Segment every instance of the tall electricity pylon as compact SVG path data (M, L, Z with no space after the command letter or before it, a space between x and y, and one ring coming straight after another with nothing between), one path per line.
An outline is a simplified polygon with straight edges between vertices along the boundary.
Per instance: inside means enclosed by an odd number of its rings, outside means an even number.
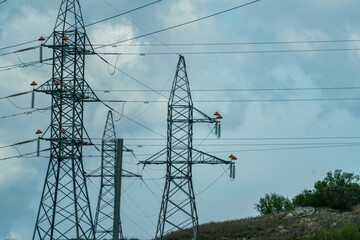
M87 83L84 78L85 55L87 52L86 47L90 43L85 30L79 0L62 0L53 33L50 38L42 45L53 50L52 78L35 90L46 93L51 95L51 111L50 138L41 138L50 141L50 158L42 194L33 237L33 239L47 239L51 240L58 239L92 239L94 235L94 228L90 206L82 158L84 141L83 142L84 127L83 123L84 101L97 101L98 99ZM52 38L52 43L47 42Z
M122 168L123 139L116 139L116 135L115 130L112 112L110 110L107 116L102 141L101 166L88 175L88 177L100 177L100 188L95 219L95 239L111 239L115 240L124 239L121 225L120 212L121 184L121 177L140 177L142 176L127 171Z
M141 163L145 164L166 164L166 177L156 234L156 239L163 239L164 234L171 231L178 230L182 231L189 235L193 240L201 239L200 235L197 211L196 208L194 190L192 180L192 164L228 164L232 167L234 162L221 159L200 151L193 148L193 123L215 123L217 128L220 125L219 118L212 118L195 108L193 106L184 56L180 56L177 66L176 73L173 83L168 105L167 132L167 147ZM166 161L162 161L156 160L166 153ZM199 118L194 118L194 112L201 116ZM190 232L185 229L191 228Z

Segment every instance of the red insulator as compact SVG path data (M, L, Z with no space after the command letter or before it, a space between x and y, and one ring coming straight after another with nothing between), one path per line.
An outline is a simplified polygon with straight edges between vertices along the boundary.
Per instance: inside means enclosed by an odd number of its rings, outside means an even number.
M214 115L221 115L217 112L215 112Z
M69 40L67 36L65 36L61 39L66 41Z
M36 86L38 84L34 81L29 85L34 86Z
M67 132L63 129L61 129L60 132L61 133L65 134Z
M36 133L37 134L41 134L43 132L41 130L37 130Z
M46 39L42 36L37 40L42 41L44 41Z

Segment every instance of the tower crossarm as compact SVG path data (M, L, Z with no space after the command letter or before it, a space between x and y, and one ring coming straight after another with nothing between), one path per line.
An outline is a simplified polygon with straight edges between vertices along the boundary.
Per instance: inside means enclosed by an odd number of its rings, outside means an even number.
M234 161L224 160L212 155L206 153L195 149L192 150L193 154L193 159L192 164L208 164L213 165L222 164L229 165L234 164Z
M193 106L194 113L197 113L202 117L198 118L193 117L195 118L191 121L194 123L212 123L221 122L218 119L214 118L211 117L194 107Z
M224 160L215 156L206 153L199 150L193 149L192 150L192 164L205 164L214 165L221 164L230 165L235 163L234 161ZM162 158L165 158L165 154L167 153L166 148L165 148L144 161L140 161L139 163L144 165L151 164L159 165L162 164L167 164L167 161L163 160L159 160ZM185 164L189 163L185 160L179 160L175 161L172 161L171 164Z
M160 151L156 153L149 158L144 161L139 161L139 164L143 164L144 166L148 164L156 164L154 165L166 164L167 162L168 161L160 160L158 159L162 157L166 158L167 150L167 148L165 148Z

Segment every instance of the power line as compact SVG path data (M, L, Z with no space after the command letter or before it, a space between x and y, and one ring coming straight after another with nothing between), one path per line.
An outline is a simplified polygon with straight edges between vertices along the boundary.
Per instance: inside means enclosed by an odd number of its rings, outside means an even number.
M254 152L273 151L282 151L293 150L312 149L317 149L330 148L349 147L359 147L360 145L360 144L346 144L342 145L338 144L340 145L332 145L312 146L297 147L279 148L274 148L254 149L241 149L243 150L235 149L230 150L212 151L207 152L210 153L235 153L250 152ZM154 155L152 154L138 154L137 156L142 157L146 157Z
M218 144L202 144L202 146L220 147L229 146L306 146L329 145L336 145L353 144L360 145L360 142L327 142L325 143L238 143ZM162 144L145 144L141 146L152 147L159 147L164 145ZM137 146L137 145L128 144L127 146L132 146L130 147Z
M0 51L3 50L12 48L25 45L28 44L36 42L38 42L38 40L33 40L29 41L17 44L12 45L5 47L0 48Z
M0 119L3 119L17 116L22 115L27 115L31 114L35 112L42 111L50 110L51 107L47 107L45 108L40 108L29 111L18 113L9 115L1 116L0 115Z
M100 20L94 22L86 25L84 26L86 27L90 26L107 21L123 15L136 11L149 6L159 2L162 0L157 0L139 7L132 9L122 13L117 14L113 16Z
M142 30L143 32L148 33L148 31L146 30L138 24L126 16L125 17L126 19L133 24ZM105 0L103 0L106 4L115 10L115 11L120 12L119 10ZM159 39L152 35L151 37L161 44L162 44L162 40L161 42ZM164 45L163 46L165 47L170 50L170 51L175 52L171 47Z
M31 143L37 140L38 139L33 139L29 140L23 141L8 145L2 146L0 146L0 149L12 147L21 145L29 143Z
M0 97L0 100L5 99L12 98L13 97L17 97L23 95L25 95L32 92L33 91L25 91L27 92L22 92L9 95L8 96Z
M200 89L190 90L193 92L232 92L253 91L303 91L324 90L349 90L360 89L360 86L340 86L338 87L310 87L288 88L253 88L231 89ZM148 92L152 91L163 92L170 92L170 90L158 90L138 89L95 89L97 90L93 90L93 91L109 93L110 92Z
M221 99L215 100L211 99L203 100L193 100L193 102L206 103L232 103L253 102L302 102L323 101L356 101L360 100L360 98L359 98L353 97L355 98L310 98L288 99ZM114 100L106 99L108 100L103 100L103 102L116 102L137 103L142 103L146 104L153 103L166 103L169 101L161 100Z
M0 4L2 4L6 2L7 1L9 0L4 0L0 2Z
M100 59L106 63L111 66L115 69L123 74L129 78L143 86L148 89L166 98L167 98L166 96L159 92L160 91L155 90L149 86L138 80L134 77L128 74L120 69L116 66L112 64L104 58L96 53L95 53Z
M126 116L124 114L117 111L113 108L104 102L107 102L103 100L99 100L102 104L111 110L119 114L123 117L132 122L150 131L164 138L167 138L164 135L144 125L138 122L133 119Z
M340 139L360 139L360 136L326 136L322 137L243 137L229 138L211 139L207 139L207 141L230 141L241 140L248 141L271 140L319 140ZM126 138L127 141L139 141L137 140L146 141L155 141L159 140L163 141L165 139L161 138ZM193 140L203 141L202 140L204 139L197 138L199 139L193 138ZM94 139L101 140L101 138L91 138Z
M2 158L1 157L0 161L4 161L16 158L21 158L27 156L33 155L39 153L37 152L31 152L29 153L21 154L14 156ZM43 152L51 150L50 149L49 147L48 149L44 149L39 151L39 152Z
M127 39L116 42L110 44L106 44L102 46L97 47L96 49L114 45L115 44L117 44L130 41L148 36L162 32L166 31L183 26L206 19L212 17L231 11L253 4L262 0L256 0L254 1L253 1L231 8L203 17L196 19L183 23L169 27L159 30L141 35Z
M327 49L305 49L283 50L261 50L239 51L214 51L192 52L181 52L182 55L201 55L222 54L254 54L275 53L298 53L319 52L330 52L351 51L359 51L360 49L360 48L331 48ZM137 55L141 56L152 55L178 55L178 53L168 52L130 52L117 53L113 52L114 53L98 53L96 54L107 55Z
M39 48L41 47L39 46L32 46L34 47L30 47L18 50L11 52L0 54L0 56L4 56L12 54L24 52L32 50Z
M343 40L319 40L297 41L273 41L251 42L233 42L201 43L168 43L158 44L146 43L132 44L128 44L112 45L115 47L141 46L148 47L169 46L220 46L247 45L270 45L291 44L299 44L320 43L342 43L355 42L359 42L360 40L345 39ZM100 44L93 44L93 46L103 46Z
M30 61L32 62L28 62L17 64L5 66L0 66L0 71L4 71L11 70L17 68L21 68L19 67L23 68L36 65L36 64L43 63L40 61ZM53 60L53 58L46 58L48 59L44 59L43 62L45 62Z
M144 5L127 11L101 20L95 21L97 22L90 23L84 26L86 27L90 26L103 22L107 21L126 14L132 12L136 11L154 4L161 1L162 0L158 0ZM12 45L5 47L0 48L0 51L3 50L12 48L25 45L28 44L40 41L38 40L33 40L29 41L17 44ZM3 3L9 0L5 0L2 2L0 2L0 4ZM7 53L10 54L12 53ZM47 36L46 38L48 38Z

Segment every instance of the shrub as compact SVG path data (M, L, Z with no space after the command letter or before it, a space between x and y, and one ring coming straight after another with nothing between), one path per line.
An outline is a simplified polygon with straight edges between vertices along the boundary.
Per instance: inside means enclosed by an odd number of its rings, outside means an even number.
M360 186L358 183L360 179L359 175L354 175L354 173L344 173L340 170L335 170L334 173L328 172L324 180L315 182L314 186L314 190L305 190L301 193L293 198L292 203L295 206L329 207L341 210L351 210L353 206L360 203Z
M291 201L289 199L275 193L269 193L271 194L266 194L264 198L260 198L259 203L255 205L255 209L262 215L266 214L279 212L285 210L291 209L292 207Z

